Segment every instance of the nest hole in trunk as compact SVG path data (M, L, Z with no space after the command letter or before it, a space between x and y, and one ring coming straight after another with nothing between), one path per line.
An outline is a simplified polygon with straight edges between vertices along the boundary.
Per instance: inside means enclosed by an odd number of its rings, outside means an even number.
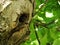
M29 18L29 14L25 13L21 14L21 16L19 18L19 22L22 23L28 23Z

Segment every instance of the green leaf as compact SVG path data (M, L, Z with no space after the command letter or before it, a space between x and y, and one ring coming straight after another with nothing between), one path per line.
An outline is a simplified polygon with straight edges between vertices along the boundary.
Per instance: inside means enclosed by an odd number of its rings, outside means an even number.
M47 34L45 34L45 35L41 40L41 45L46 45L47 41Z
M53 43L53 45L60 45L60 38L56 39Z

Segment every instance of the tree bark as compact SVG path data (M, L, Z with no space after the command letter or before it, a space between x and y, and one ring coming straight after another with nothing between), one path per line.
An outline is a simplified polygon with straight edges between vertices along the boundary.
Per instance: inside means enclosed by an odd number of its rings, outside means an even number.
M0 8L1 6L0 13L0 45L19 45L24 41L28 39L30 32L29 28L29 24L31 20L34 7L33 5L35 5L33 3L35 2L32 0L4 0L1 4L0 2ZM32 1L32 2L31 3L31 1ZM1 2L1 0L0 1Z

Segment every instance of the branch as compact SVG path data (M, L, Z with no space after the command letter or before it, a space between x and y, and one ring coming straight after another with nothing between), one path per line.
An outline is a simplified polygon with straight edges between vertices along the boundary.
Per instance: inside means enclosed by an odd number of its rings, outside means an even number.
M38 42L39 44L40 45L40 41L36 30L35 29L35 34Z
M33 14L35 15L46 5L44 4L42 5L41 6L38 10L38 11Z
M38 28L39 25L44 27L47 28L48 28L48 26L55 23L55 20L53 20L47 24L40 21L41 22L35 22L35 26L37 26Z
M44 6L45 6L48 1L49 0L45 0L45 2L44 3L40 5L40 7L37 12L34 13L35 16Z

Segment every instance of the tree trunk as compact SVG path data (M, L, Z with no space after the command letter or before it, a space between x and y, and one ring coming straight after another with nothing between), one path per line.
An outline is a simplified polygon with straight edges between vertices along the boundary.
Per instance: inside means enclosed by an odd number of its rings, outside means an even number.
M29 0L2 0L4 1L0 0L0 45L19 45L24 41L27 39L28 39L30 33L29 28L29 24L31 20L34 6L33 7L33 2L35 1ZM1 3L1 1L2 1L2 2Z

